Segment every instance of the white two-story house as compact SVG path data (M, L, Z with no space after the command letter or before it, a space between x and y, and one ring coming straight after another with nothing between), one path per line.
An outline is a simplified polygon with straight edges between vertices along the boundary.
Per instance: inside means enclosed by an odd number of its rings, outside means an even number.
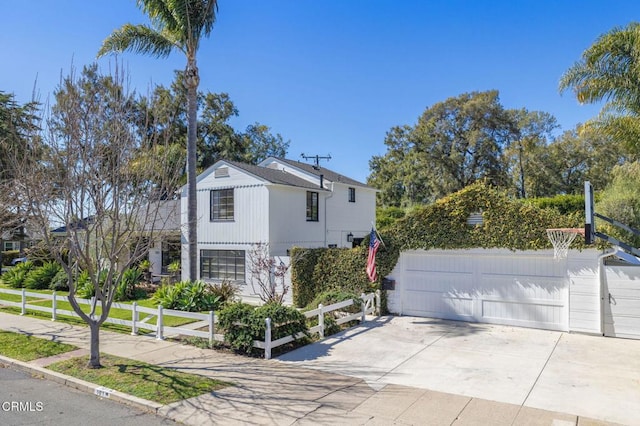
M197 177L198 228L198 278L205 281L231 280L241 284L250 284L250 276L247 266L247 254L257 243L268 244L271 256L287 256L291 247L351 247L368 234L375 220L376 189L325 168L285 159L271 157L257 165L253 165L230 161L219 161ZM182 278L187 280L188 262L188 252L186 226L187 197L185 186L181 194L182 209Z

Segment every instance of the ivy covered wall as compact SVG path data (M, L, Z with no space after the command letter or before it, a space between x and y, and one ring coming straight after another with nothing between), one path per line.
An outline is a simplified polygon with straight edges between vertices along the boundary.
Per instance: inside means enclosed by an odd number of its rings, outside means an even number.
M374 283L369 282L365 270L368 251L368 237L361 246L351 249L331 249L327 248L309 249L295 248L292 255L292 280L294 305L298 307L306 306L319 293L329 290L343 290L358 293L379 289L382 279L392 271L396 264L401 251L415 249L505 248L516 250L530 250L547 249L552 247L546 235L547 228L583 227L584 218L580 212L563 213L552 204L541 208L529 201L512 198L504 191L495 188L483 182L478 182L432 204L415 208L380 234L385 244L380 249L376 258L379 279ZM470 215L480 213L482 220L481 224L469 225L467 221ZM572 247L583 248L585 243L578 237Z

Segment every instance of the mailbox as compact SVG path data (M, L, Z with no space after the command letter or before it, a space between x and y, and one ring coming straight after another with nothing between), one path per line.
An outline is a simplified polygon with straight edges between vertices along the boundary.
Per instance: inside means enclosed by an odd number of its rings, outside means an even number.
M382 290L395 290L395 280L386 278L383 278L382 281Z

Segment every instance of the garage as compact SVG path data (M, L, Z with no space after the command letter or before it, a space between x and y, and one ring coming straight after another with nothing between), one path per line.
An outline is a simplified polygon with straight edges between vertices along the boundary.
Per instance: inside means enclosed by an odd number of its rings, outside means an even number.
M597 294L597 256L593 253L572 253L568 259L555 260L551 250L513 252L506 249L471 249L467 250L418 250L402 252L398 264L392 274L397 284L394 291L388 293L389 310L396 314L517 326L564 331L570 331L570 317L580 319L586 332L599 331L600 325L599 301ZM585 282L593 295L585 298L582 292ZM578 297L572 301L570 295L571 285L576 287ZM570 315L571 302L579 314ZM588 319L588 325L584 326L584 316Z
M603 326L605 336L636 339L640 339L640 267L636 266L607 266L603 284L603 296L602 300L603 308Z

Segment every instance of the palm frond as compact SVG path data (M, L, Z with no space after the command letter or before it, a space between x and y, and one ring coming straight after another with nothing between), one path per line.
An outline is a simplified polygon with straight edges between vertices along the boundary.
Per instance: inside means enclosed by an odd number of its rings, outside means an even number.
M217 0L165 0L165 4L172 12L173 21L176 25L172 29L177 35L179 34L183 43L188 50L196 51L203 36L208 36L212 30L216 19L217 5Z
M144 13L148 15L154 27L160 30L167 27L172 32L179 28L180 24L178 20L176 20L172 6L170 1L164 0L137 0L138 7L141 8Z
M616 28L598 38L591 47L584 51L580 60L575 63L561 78L559 88L561 92L571 88L580 103L585 103L597 102L603 100L616 103L616 107L637 110L640 106L640 23L632 23L624 28Z
M171 33L165 30L159 31L143 25L137 25L125 24L121 28L116 30L104 40L102 45L97 55L99 57L103 56L109 53L120 53L125 51L129 51L137 53L149 54L156 57L166 57L171 53L173 49L183 50L183 47L173 38Z

